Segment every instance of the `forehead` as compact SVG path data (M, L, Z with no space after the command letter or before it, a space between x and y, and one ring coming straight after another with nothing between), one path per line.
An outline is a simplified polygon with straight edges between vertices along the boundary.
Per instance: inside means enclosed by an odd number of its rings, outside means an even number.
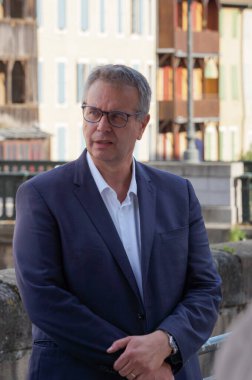
M135 87L128 85L118 83L108 82L101 80L96 80L89 88L86 95L86 102L91 105L102 108L102 107L107 106L116 108L125 107L137 108L139 100L138 91Z

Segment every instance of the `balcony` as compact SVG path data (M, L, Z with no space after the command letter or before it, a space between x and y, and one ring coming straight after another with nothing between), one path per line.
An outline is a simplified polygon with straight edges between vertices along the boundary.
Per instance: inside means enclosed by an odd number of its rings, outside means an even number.
M205 30L200 32L193 32L193 43L192 47L194 55L201 54L208 54L206 55L213 54L219 54L219 34L217 31ZM178 29L175 33L175 49L187 53L187 32Z
M13 59L17 57L24 57L22 58L31 57L36 57L37 55L36 25L35 20L29 19L30 20L15 19L11 19L8 18L0 20L0 35L4 37L0 41L0 56L4 59L8 58L13 57Z
M218 31L206 30L196 32L192 32L193 39L192 50L193 54L198 55L211 55L209 54L217 55L219 52L219 35ZM175 53L179 51L182 55L187 56L187 32L180 29L176 29L176 30L169 33L159 35L159 44L158 49L166 49L175 50Z
M38 108L36 104L24 103L20 104L15 104L1 105L0 108L0 118L5 114L11 117L18 122L26 124L37 122L38 118Z
M186 121L187 117L187 100L180 100L176 99L171 101L159 101L159 119L162 121L167 120L171 120L176 121L174 120L180 119ZM200 119L215 119L219 117L219 100L217 96L210 96L200 100L194 100L193 105L193 117Z

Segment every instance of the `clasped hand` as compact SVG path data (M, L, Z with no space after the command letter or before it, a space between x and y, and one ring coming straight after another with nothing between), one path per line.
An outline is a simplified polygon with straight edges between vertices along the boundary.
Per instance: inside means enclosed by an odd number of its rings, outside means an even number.
M174 378L170 366L164 362L164 359L170 355L171 351L166 334L160 330L154 331L156 332L141 336L131 336L115 341L107 351L109 353L113 353L124 348L124 351L114 363L114 368L121 376L131 380L174 380Z

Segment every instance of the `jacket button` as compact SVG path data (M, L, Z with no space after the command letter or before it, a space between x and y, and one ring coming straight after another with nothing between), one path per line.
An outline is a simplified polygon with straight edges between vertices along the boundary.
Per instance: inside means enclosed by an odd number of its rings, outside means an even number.
M145 314L143 313L138 313L138 319L140 320L144 320L145 318Z

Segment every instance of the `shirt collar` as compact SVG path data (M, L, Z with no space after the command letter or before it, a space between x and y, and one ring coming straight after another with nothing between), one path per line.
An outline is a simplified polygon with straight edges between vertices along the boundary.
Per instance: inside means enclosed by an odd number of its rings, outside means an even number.
M88 151L87 154L87 161L92 175L94 179L100 193L100 194L106 189L110 189L114 191L107 183L95 165L91 156ZM133 156L132 167L132 176L128 192L128 195L132 193L136 195L137 195L137 186L135 172L135 160Z

